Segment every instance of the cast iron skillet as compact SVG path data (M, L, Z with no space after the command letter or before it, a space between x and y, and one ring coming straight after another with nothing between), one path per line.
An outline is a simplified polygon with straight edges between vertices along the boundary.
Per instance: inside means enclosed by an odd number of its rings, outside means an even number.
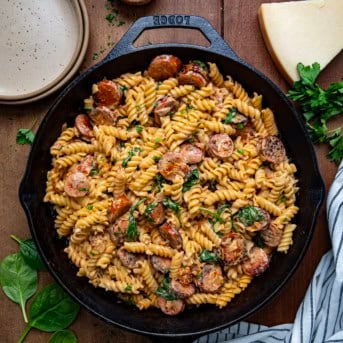
M75 299L92 313L107 322L135 332L166 340L184 337L183 342L212 331L220 329L241 320L254 312L271 299L287 282L301 261L310 242L318 211L323 200L325 189L319 173L313 148L300 118L291 104L280 90L261 73L240 59L204 18L193 16L177 15L140 17L133 25L104 60L75 79L59 96L45 117L37 133L29 158L25 175L20 186L20 199L27 216L32 235L43 258L51 273L62 287ZM51 207L43 202L47 172L51 167L51 159L49 149L59 135L62 124L66 122L72 124L75 116L82 111L83 99L91 93L91 85L104 78L114 78L125 72L142 70L146 69L152 58L163 53L174 54L186 62L191 59L216 62L224 75L230 75L243 84L249 92L256 91L263 95L264 102L276 112L278 126L289 156L297 166L300 190L296 201L301 210L294 220L298 227L294 236L294 244L287 255L277 254L272 258L270 267L267 272L253 281L252 285L239 295L225 308L221 310L213 306L201 306L200 308L188 309L175 318L166 316L156 309L142 311L124 304L117 303L113 293L94 288L85 278L76 277L76 267L72 265L63 251L66 242L58 238L54 226ZM209 47L186 44L164 44L152 45L135 48L132 44L144 30L161 27L181 27L199 30L211 42Z

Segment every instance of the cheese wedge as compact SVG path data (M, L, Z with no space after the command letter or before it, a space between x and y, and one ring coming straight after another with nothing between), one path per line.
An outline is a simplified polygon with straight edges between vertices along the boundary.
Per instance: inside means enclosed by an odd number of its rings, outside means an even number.
M343 0L309 0L307 1L295 1L279 3L274 3L262 4L259 9L258 16L262 33L267 47L274 61L284 76L291 84L299 78L296 68L299 61L305 65L309 65L315 62L320 63L321 69L324 69L328 64L343 48Z

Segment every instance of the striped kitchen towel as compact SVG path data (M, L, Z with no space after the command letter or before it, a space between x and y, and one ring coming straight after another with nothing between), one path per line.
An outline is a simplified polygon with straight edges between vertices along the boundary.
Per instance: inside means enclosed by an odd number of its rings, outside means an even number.
M327 213L328 223L332 244L332 250L325 254L322 258L316 270L310 285L303 301L297 313L294 324L286 324L270 327L245 322L241 322L228 328L197 339L194 343L222 343L226 342L235 343L278 343L282 342L287 343L331 343L338 342L343 343L343 246L343 163L342 161L330 190L327 201Z

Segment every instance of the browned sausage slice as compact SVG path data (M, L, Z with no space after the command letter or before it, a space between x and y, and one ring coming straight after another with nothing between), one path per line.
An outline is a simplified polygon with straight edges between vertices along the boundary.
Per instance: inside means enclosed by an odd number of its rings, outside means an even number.
M283 232L283 230L276 225L274 224L270 224L269 227L262 231L261 232L261 236L265 244L270 247L277 247L279 244L281 240Z
M72 172L67 175L64 186L64 190L67 194L68 196L73 197L80 197L84 196L88 193L90 184L89 183L89 178L83 173L79 171L74 171L76 172Z
M157 304L159 308L160 308L162 312L168 315L177 315L183 311L185 307L185 304L183 300L177 300L167 301L165 298L161 297L157 297Z
M109 232L110 238L114 243L118 244L122 243L125 239L127 230L129 225L129 222L127 218L119 218L116 222L109 227Z
M285 160L286 154L285 149L283 144L279 138L275 136L266 136L262 141L262 154L264 157L266 161L274 163L280 163Z
M127 212L130 208L132 204L129 198L124 194L118 197L113 201L112 202L108 210L108 218L110 222L113 222Z
M153 255L151 258L151 262L154 268L158 271L164 274L170 271L171 261L171 259Z
M221 268L219 265L215 265L207 264L203 267L200 277L199 282L199 287L202 292L209 293L213 293L215 292L223 285L224 281Z
M118 105L121 101L122 96L122 92L120 86L116 83L110 80L104 80L97 83L95 89L96 87L96 92L92 94L95 101L98 105L107 106L114 106Z
M262 249L258 247L253 247L250 251L248 255L248 259L242 264L242 268L244 272L245 273L252 276L257 276L261 274L268 268L269 264L269 260L268 256L263 249Z
M168 240L170 244L173 248L178 249L182 247L182 238L179 232L173 225L169 223L166 223L159 227L159 231L161 235L164 239Z
M216 134L212 136L211 137L208 144L208 149L207 147L208 152L212 157L216 157L221 159L225 159L231 156L233 152L234 148L234 145L232 139L226 134Z
M265 230L269 226L270 222L270 217L269 213L265 210L259 207L252 206L248 206L250 207L242 208L238 213L237 220L241 222L245 227L247 229L254 232L257 231ZM253 211L253 214L258 216L253 217L249 216L248 218L240 218L240 213L242 213L246 210L250 210L249 212Z
M180 298L183 299L187 298L191 296L195 293L195 288L193 284L183 285L180 281L173 279L172 278L170 286L172 291Z
M92 110L89 115L93 123L98 126L101 125L107 125L111 126L115 125L117 117L110 109L104 106L99 106Z
M180 69L182 64L181 60L177 57L172 55L159 55L154 58L151 62L148 68L148 74L156 80L162 80L175 76Z
M185 144L181 145L180 153L183 157L186 163L191 164L196 164L202 161L204 157L204 144L200 143L197 143L193 144Z
M158 203L151 211L150 213L150 217L155 225L160 225L164 222L165 218L165 209L162 203Z
M177 100L170 96L165 96L161 98L156 102L156 105L154 109L154 115L159 117L166 116L178 107L179 103Z
M128 252L123 248L121 248L117 251L117 255L120 260L124 266L131 269L138 268L139 266L139 262L144 261L144 256L140 254L136 254Z
M161 159L158 163L158 168L163 177L167 179L168 180L173 181L176 176L177 175L181 173L182 174L187 174L189 170L189 168L181 154L177 152L168 152L163 155Z
M245 238L241 234L232 232L225 235L222 239L219 249L220 256L226 265L232 265L230 266L236 265L242 261L245 256L246 252Z
M87 140L94 138L93 128L92 127L89 116L85 114L79 114L75 119L75 126L81 137Z
M193 85L199 88L204 87L206 86L209 80L207 71L198 64L194 63L191 63L184 65L178 77L178 80L180 84L188 84Z
M94 165L93 164L94 158L92 155L88 155L80 161L79 165L77 165L76 170L83 173L88 176Z

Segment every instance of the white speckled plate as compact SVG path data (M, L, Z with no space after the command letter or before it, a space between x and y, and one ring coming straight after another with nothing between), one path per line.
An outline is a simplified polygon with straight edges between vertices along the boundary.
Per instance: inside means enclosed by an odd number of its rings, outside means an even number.
M0 103L13 104L30 102L39 99L52 93L68 81L78 69L84 57L88 43L89 33L89 26L87 12L82 0L51 0L47 1L35 0L9 1L1 0L0 15L0 63L1 67L0 80Z

